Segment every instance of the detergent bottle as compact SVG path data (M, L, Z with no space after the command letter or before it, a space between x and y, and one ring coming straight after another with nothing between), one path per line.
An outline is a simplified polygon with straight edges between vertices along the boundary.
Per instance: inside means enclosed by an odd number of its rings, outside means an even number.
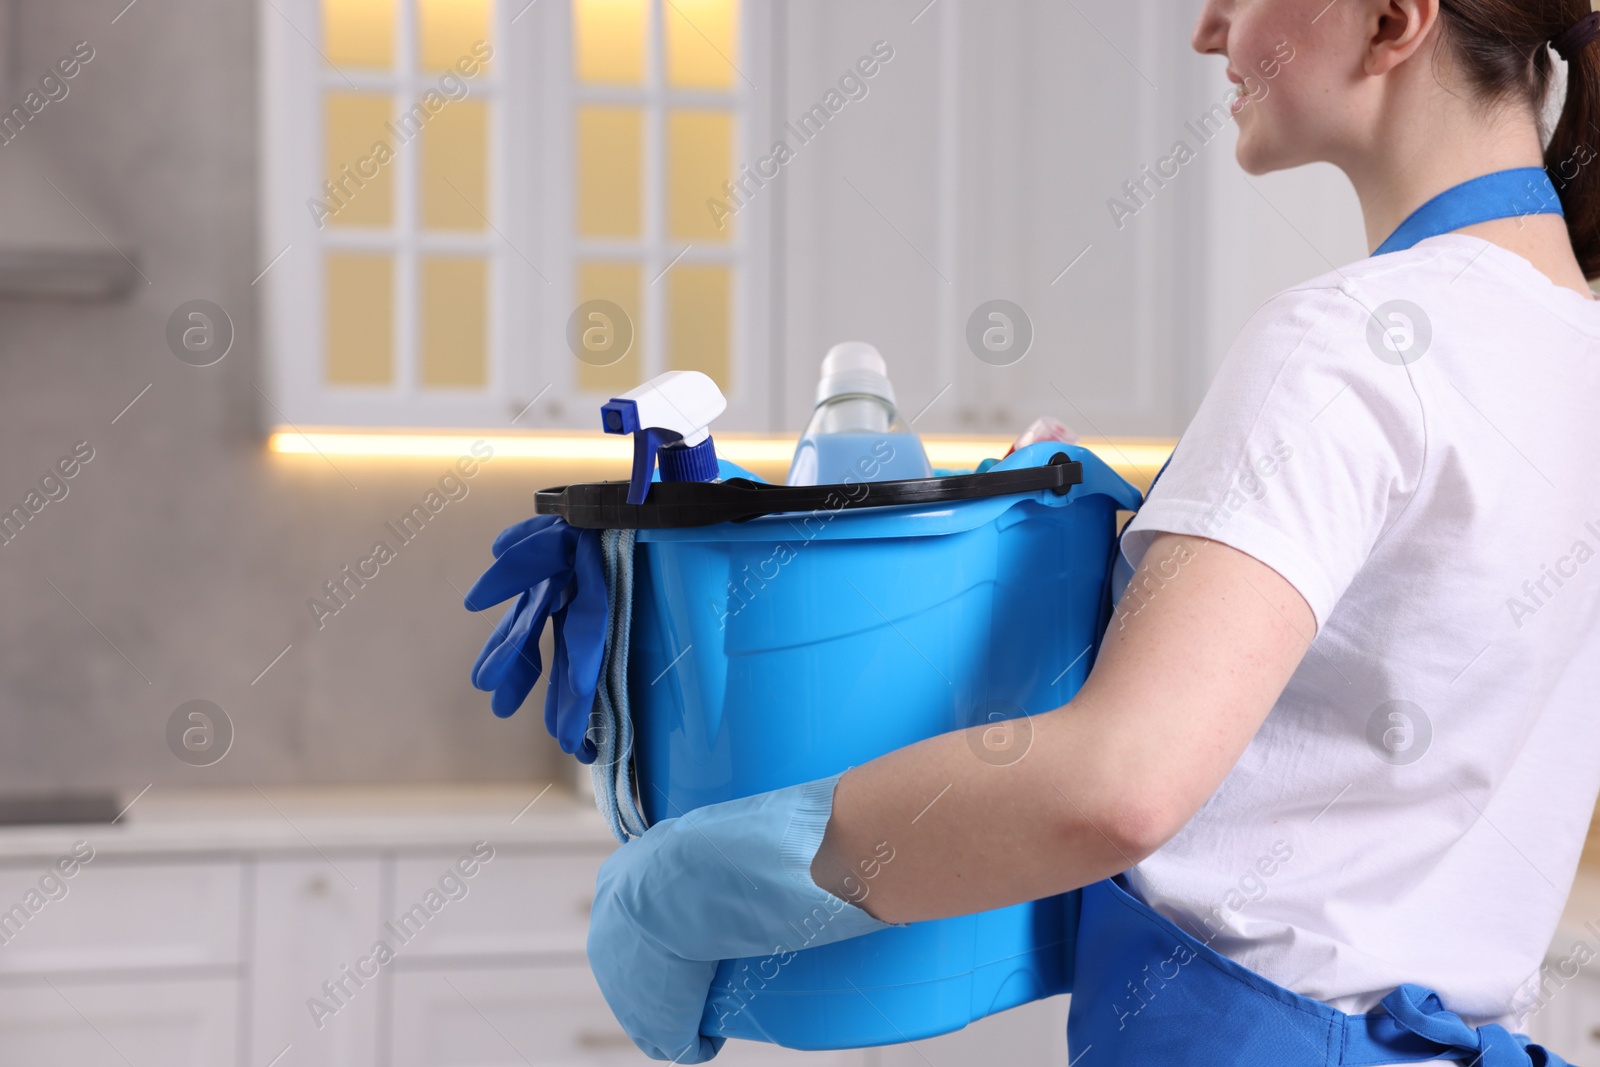
M821 485L869 481L892 481L932 477L933 472L917 434L899 417L884 358L874 346L861 342L847 342L834 346L823 360L813 416L795 451L787 482L791 486Z

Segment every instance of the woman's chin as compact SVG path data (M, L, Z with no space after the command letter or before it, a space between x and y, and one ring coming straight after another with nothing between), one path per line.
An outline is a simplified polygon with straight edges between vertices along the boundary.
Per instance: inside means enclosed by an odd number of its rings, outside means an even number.
M1259 176L1292 166L1279 158L1281 153L1274 150L1273 146L1260 136L1258 131L1242 131L1236 146L1236 159L1242 170L1253 176Z

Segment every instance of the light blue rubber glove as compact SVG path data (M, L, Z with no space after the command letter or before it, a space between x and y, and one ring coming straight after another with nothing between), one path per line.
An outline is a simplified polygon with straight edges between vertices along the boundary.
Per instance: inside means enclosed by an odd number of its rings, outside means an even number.
M600 868L587 945L589 962L607 1002L628 1036L651 1058L686 1064L702 1063L715 1056L726 1039L700 1035L700 1025L719 961L825 945L891 927L862 909L816 886L809 871L831 815L838 776L739 800L707 806L656 824L642 837L620 847ZM816 930L818 913L830 917Z

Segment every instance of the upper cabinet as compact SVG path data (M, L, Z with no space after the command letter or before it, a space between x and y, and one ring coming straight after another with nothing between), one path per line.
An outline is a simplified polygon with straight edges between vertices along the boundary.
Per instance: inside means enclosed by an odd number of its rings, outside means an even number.
M1354 213L1332 170L1261 180L1237 172L1221 62L1188 52L1189 24L1199 1L1046 0L277 0L262 4L262 243L270 389L261 414L269 425L596 429L599 404L666 369L702 369L720 383L731 401L722 429L796 432L805 422L821 355L838 340L870 340L886 355L906 414L922 432L1005 434L1049 413L1089 435L1172 435L1183 428L1228 340L1256 301L1324 269Z

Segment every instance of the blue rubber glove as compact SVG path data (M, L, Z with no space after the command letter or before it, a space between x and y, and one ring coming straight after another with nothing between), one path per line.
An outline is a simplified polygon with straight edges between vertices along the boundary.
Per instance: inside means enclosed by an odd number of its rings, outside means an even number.
M500 717L510 716L521 706L544 671L538 644L546 623L552 626L556 645L545 709L546 727L565 751L587 764L595 758L594 745L586 738L603 654L608 612L599 531L575 529L555 516L537 516L504 530L491 545L496 560L466 595L465 607L477 612L516 596L516 602L501 620L473 666L472 681L477 688L492 692L491 709Z
M714 1058L726 1039L701 1035L700 1026L719 961L830 944L890 927L860 908L816 886L809 871L832 812L837 776L752 797L704 807L654 825L644 836L620 847L600 868L587 945L589 961L604 996L625 1032L650 1057L688 1065Z

